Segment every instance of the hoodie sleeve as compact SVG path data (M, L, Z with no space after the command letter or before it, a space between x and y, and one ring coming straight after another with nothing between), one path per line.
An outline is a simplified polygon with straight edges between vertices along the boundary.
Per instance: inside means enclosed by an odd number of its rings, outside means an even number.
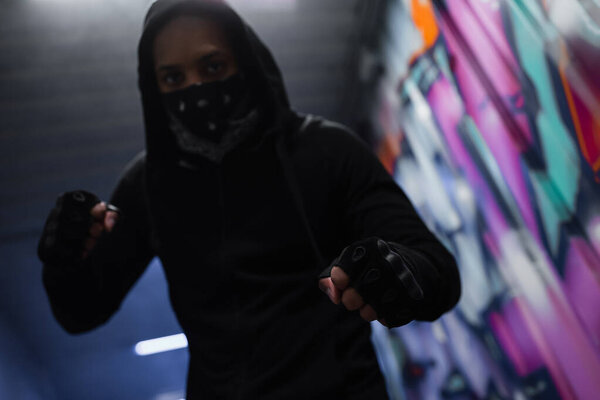
M61 265L43 264L43 282L48 295L53 313L60 324L70 333L78 333L93 329L107 321L118 308L128 291L145 270L153 255L150 244L148 223L143 198L143 161L138 158L122 177L111 199L111 203L120 209L121 214L111 233L105 233L98 241L96 246L85 259L71 265Z
M344 228L348 234L351 242L373 237L384 240L393 249L401 253L412 267L412 273L423 289L424 299L419 310L414 310L415 318L419 320L434 320L453 307L458 301L460 294L460 283L458 271L454 258L426 226L403 191L395 182L369 148L355 136L339 126L326 127L327 134L334 145L334 178L337 188L337 196L342 204Z

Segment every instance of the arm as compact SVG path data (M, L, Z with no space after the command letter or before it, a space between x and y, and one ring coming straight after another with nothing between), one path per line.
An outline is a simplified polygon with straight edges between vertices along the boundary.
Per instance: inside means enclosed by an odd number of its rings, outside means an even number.
M348 288L364 295L366 304L375 295L383 296L390 286L395 286L398 290L407 294L400 303L407 306L407 318L402 322L390 325L402 324L414 319L432 321L455 305L460 295L460 284L457 267L452 256L427 228L404 193L396 184L370 150L356 138L339 129L331 135L337 136L336 173L344 216L344 230L349 233L349 245L332 266L340 266L331 270L333 281L330 296L334 302L342 302L350 309L357 309L363 300L344 293ZM364 276L369 264L378 263L394 276L390 279L385 278L370 290L364 287ZM354 261L351 253L358 247L368 250L366 258ZM372 314L361 309L361 314ZM384 244L377 245L379 238ZM417 286L410 284L413 279Z
M81 251L85 237L76 239L71 247L77 249L71 252L57 254L56 248L61 246L43 247L42 243L47 236L48 223L53 219L51 213L40 246L40 257L43 262L43 282L48 295L53 313L61 325L70 333L77 333L92 329L107 321L119 307L121 302L131 287L143 272L154 254L150 247L149 230L144 202L143 183L143 162L139 158L124 174L112 196L111 203L120 209L120 216L111 231L103 231L94 246L85 254ZM52 213L67 212L57 207ZM94 210L102 209L102 205L97 205Z

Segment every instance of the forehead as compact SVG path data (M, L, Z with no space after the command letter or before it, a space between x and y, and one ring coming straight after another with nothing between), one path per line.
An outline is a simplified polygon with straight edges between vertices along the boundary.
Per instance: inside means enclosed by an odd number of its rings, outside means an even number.
M180 16L171 20L159 31L155 37L153 45L153 50L155 65L162 63L170 63L181 61L186 58L201 56L209 52L218 51L232 53L232 49L224 29L215 21L199 16Z

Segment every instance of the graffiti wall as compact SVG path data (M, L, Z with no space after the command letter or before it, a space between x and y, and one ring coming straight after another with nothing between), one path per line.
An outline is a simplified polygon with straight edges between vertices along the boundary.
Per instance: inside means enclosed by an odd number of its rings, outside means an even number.
M393 0L388 12L388 32L381 49L386 68L372 120L379 132L379 156L416 205L424 219L454 253L461 268L463 295L457 308L434 323L415 323L389 331L375 326L374 337L393 397L414 399L595 399L600 394L600 72L600 2L593 0Z

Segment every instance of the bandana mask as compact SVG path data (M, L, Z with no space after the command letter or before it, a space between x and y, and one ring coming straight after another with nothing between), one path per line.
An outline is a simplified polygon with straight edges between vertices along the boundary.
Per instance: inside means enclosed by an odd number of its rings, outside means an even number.
M236 74L223 80L192 85L183 89L163 94L163 100L169 119L169 127L176 140L177 145L182 154L180 164L187 167L193 167L193 160L198 156L204 157L215 162L220 162L224 155L242 141L253 128L257 119L257 110L250 101L250 96L245 80L241 74Z

